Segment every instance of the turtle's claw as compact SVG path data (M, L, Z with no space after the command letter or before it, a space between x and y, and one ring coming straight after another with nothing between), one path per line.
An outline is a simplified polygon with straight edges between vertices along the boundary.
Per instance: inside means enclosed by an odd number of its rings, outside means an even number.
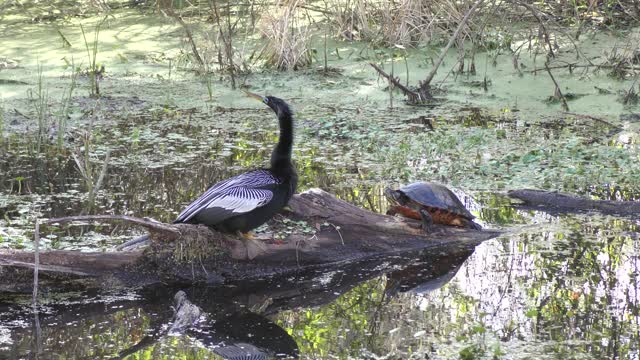
M433 231L433 219L429 212L425 209L421 209L420 208L419 213L422 219L422 226L423 230L427 233L429 233Z

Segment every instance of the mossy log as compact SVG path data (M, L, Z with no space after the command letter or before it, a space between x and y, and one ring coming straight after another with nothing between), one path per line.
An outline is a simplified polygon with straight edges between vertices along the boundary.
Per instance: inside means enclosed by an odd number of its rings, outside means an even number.
M204 226L154 223L138 218L134 222L150 230L152 245L143 250L114 252L40 251L40 287L52 289L140 287L159 283L180 284L199 282L213 284L295 272L311 268L336 266L342 263L359 261L374 257L439 247L446 253L448 248L457 248L461 244L471 246L500 235L497 231L464 229L439 225L434 232L425 235L417 221L384 215L359 208L316 188L294 196L289 204L291 210L276 217L269 225L275 234L281 229L294 232L279 240L268 239L265 243L266 252L248 261L245 242L241 239L214 231ZM3 275L0 285L0 291L30 292L35 255L31 252L4 249L0 253L0 271ZM117 220L127 220L120 217L113 217ZM109 216L100 216L101 221Z
M594 211L609 215L616 215L636 218L640 218L640 202L636 201L593 200L561 192L525 189L508 191L508 195L523 202L522 207L553 213L585 213Z

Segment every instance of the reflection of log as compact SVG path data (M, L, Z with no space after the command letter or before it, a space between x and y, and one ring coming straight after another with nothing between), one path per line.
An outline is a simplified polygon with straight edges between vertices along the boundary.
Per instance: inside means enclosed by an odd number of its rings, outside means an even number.
M293 309L320 306L330 303L362 284L386 274L386 288L389 295L415 288L435 288L441 286L452 277L447 274L459 268L473 251L474 245L457 243L438 246L419 252L387 257L378 257L360 262L331 265L328 272L313 270L269 278L238 282L216 287L195 286L183 288L191 307L197 307L204 315L192 329L183 328L189 336L198 339L200 344L217 354L228 358L235 345L246 344L267 354L288 354L294 359L299 351L297 345L285 330L269 319L279 312ZM42 344L41 354L57 354L62 358L86 358L97 348L104 349L103 357L124 358L145 348L155 346L171 326L182 318L180 304L174 304L176 289L159 285L142 289L136 297L126 296L120 299L116 296L98 297L69 298L63 303L51 302L40 316L42 331L50 339ZM29 344L34 343L34 328L24 325L31 312L31 306L27 303L22 307L7 294L0 306L1 321L6 325L11 340L0 352L0 358L28 358ZM360 296L357 303L375 301L365 308L388 301L388 296ZM104 333L113 334L109 339L111 346L105 347ZM195 316L187 316L185 323L190 324ZM172 305L176 307L177 312L170 309Z
M544 211L561 213L570 212L584 212L597 211L606 214L639 217L640 211L640 202L628 201L592 200L565 193L537 190L522 189L509 191L508 195L513 198L523 201L525 206L530 207Z
M300 228L282 241L266 243L267 252L250 261L245 261L246 249L244 241L212 231L205 227L182 224L173 225L181 235L175 242L169 242L168 237L157 237L156 233L151 234L154 243L148 251L85 253L67 251L47 251L40 254L41 286L53 288L67 287L94 287L103 288L143 286L161 282L168 283L189 283L196 281L212 283L294 272L311 267L365 259L374 256L428 248L449 243L476 244L500 234L492 231L480 231L441 226L433 233L426 235L422 233L417 222L374 213L344 202L321 190L311 190L293 197L289 204L292 210L285 218L288 223L305 224L305 230L316 229L315 235L304 235ZM0 265L5 274L0 281L0 290L11 291L31 291L29 280L33 266L33 253L18 251L0 251ZM275 220L271 226L277 230L284 222Z

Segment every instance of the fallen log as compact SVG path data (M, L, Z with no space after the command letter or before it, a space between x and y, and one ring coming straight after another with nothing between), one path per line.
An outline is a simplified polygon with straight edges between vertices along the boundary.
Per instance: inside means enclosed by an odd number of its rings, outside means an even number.
M627 216L636 218L640 218L640 202L634 201L593 200L565 193L554 191L548 191L525 189L508 191L508 195L523 202L521 206L552 213L583 213L595 211L609 215Z
M155 231L150 233L153 244L144 250L117 252L44 251L40 253L40 286L47 290L94 288L120 288L141 287L159 283L170 284L190 284L196 282L213 284L295 272L316 267L335 266L343 263L368 259L372 257L439 247L445 248L464 244L472 246L500 235L495 231L482 231L442 226L437 226L433 233L423 234L418 221L379 214L359 208L318 189L313 189L293 197L289 204L291 211L270 221L271 237L265 242L266 252L248 261L245 243L240 239L214 231L206 227L186 224L158 225L147 226ZM0 281L0 291L30 292L34 260L34 253L14 250L2 250L0 254L0 270L4 274ZM164 225L170 228L166 233L162 231Z

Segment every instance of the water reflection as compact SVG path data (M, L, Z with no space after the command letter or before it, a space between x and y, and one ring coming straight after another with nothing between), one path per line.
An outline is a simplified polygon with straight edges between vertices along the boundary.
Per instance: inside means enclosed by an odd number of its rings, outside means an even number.
M279 313L287 311L331 305L339 298L349 297L350 293L368 284L389 278L389 286L384 303L388 303L394 293L415 288L436 288L445 284L450 270L455 272L473 251L473 247L457 245L438 247L415 254L382 258L325 269L318 269L283 278L273 278L229 284L219 288L195 287L184 289L188 298L206 314L186 336L168 337L165 331L173 316L172 299L177 289L160 286L143 290L137 294L121 296L105 294L65 294L66 300L51 298L39 316L40 331L24 324L33 322L27 299L21 304L19 296L6 296L0 303L2 329L10 334L0 345L0 357L9 356L13 358L36 357L46 358L52 354L66 358L167 358L183 356L199 359L216 358L213 354L228 359L298 358L300 354L299 337L279 320Z

